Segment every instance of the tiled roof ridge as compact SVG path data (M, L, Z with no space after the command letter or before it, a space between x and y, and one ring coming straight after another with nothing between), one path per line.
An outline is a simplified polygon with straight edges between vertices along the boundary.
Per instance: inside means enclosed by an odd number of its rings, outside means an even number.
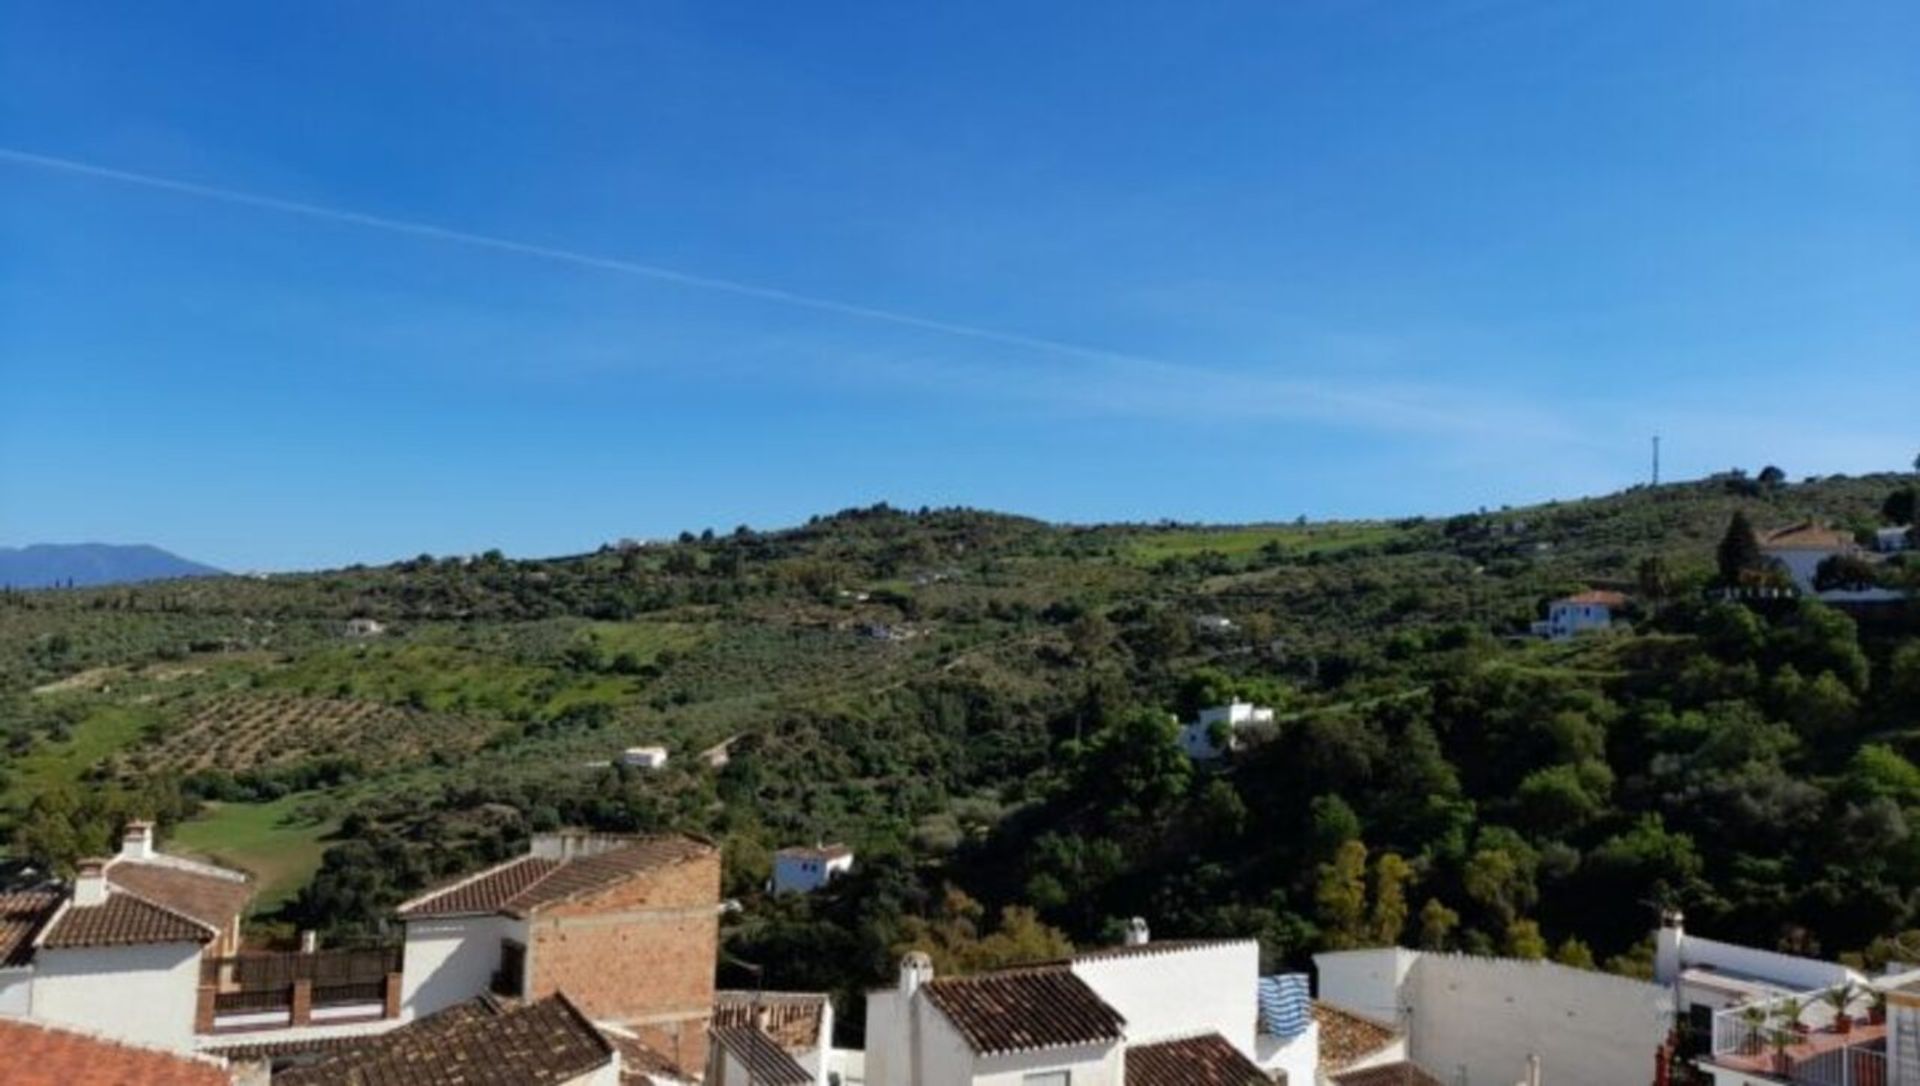
M206 863L156 851L145 857L136 857L119 854L106 858L104 872L110 879L113 867L121 865L151 866L243 884L251 884L255 879L250 873L210 863Z
M544 859L528 853L506 859L467 874L426 889L419 894L400 903L396 908L396 912L403 914L423 907L438 899L482 880L520 865ZM564 861L552 861L554 866L535 879L535 885L560 867Z
M562 860L548 872L512 895L502 905L501 910L515 916L525 916L530 909L566 902L571 902L606 891L610 884L586 884L552 898L541 898L535 893L545 883L571 868L577 871L581 865L611 866L613 861L623 854L633 852L645 846L673 842L688 842L709 849L717 847L712 841L690 834L670 832L635 836L619 847L602 852ZM645 866L620 873L631 875L646 871L662 870L688 863L704 853L697 851L686 851Z
M574 1021L589 1034L602 1051L611 1057L617 1053L613 1045L581 1008L563 991L557 990L548 998L557 1002Z
M121 896L133 899L144 905L160 911L170 916L206 930L211 935L217 937L220 933L220 928L171 907L155 901L146 896L121 887L115 886L110 889L110 896Z
M759 1000L790 1001L823 1001L830 998L828 993L790 990L716 989L714 994L716 1002L725 999L735 999L743 1001Z
M708 1031L718 1045L748 1068L749 1077L765 1082L772 1086L799 1086L813 1081L813 1077L776 1039L756 1026L715 1026Z

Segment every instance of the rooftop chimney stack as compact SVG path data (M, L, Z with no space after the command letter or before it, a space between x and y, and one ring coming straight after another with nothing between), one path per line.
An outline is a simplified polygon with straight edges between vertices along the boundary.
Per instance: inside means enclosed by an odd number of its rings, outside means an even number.
M913 951L905 955L901 961L899 979L899 993L903 999L910 999L921 986L933 978L934 968L929 956L923 952Z
M1146 919L1139 917L1134 917L1128 921L1125 934L1124 945L1134 947L1146 945L1150 939L1150 932Z
M1657 984L1673 985L1684 967L1684 917L1681 911L1675 908L1663 908L1660 913L1660 926L1656 934L1656 944L1654 966L1654 979Z
M132 860L151 860L154 854L153 842L154 823L144 820L132 820L127 823L123 835L120 854L122 858Z
M75 907L91 907L105 903L108 893L105 875L106 861L98 858L89 858L78 861L73 893L73 903Z

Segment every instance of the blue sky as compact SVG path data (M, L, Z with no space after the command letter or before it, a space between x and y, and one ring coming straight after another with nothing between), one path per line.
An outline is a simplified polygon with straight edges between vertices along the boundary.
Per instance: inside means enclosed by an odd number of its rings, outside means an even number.
M1777 461L1794 475L1900 468L1920 447L1920 5L1864 3L708 4L0 3L0 541L149 541L230 568L295 568L499 547L532 556L699 527L776 526L856 503L971 504L1061 519L1253 519L1431 513L1611 490L1644 478L1649 434L1664 433L1670 477Z

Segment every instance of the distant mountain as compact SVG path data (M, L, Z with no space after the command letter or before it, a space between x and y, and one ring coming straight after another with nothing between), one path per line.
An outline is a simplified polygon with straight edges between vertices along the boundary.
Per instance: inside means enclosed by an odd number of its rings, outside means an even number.
M152 545L78 544L36 544L18 548L0 547L0 587L33 588L104 585L223 574L219 569L185 559Z

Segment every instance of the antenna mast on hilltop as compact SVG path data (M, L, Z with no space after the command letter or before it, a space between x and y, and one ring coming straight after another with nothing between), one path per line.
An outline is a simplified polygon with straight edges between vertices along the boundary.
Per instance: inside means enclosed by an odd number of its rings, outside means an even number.
M1660 451L1661 437L1656 433L1652 438L1652 485L1657 487L1660 482Z

